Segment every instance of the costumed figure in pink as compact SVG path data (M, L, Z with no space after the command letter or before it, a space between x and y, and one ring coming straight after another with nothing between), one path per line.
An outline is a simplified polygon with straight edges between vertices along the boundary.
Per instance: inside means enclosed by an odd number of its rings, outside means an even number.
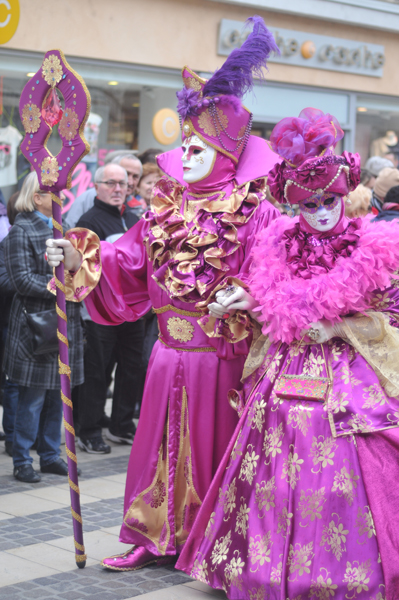
M399 528L397 523L399 467L399 262L398 227L391 223L374 224L362 219L347 220L344 215L344 199L359 183L360 157L355 154L334 155L334 146L344 135L335 117L308 107L296 118L286 118L276 125L271 136L271 148L285 160L271 171L268 178L271 194L280 202L299 205L300 217L275 219L267 231L260 232L254 249L249 284L263 330L253 342L244 370L244 389L228 394L240 414L240 421L176 566L215 588L224 589L231 600L395 600L399 589ZM228 297L221 302L227 311Z
M244 310L222 319L210 316L206 305L214 303L215 293L226 294L235 286L245 286L252 248L257 232L268 225L279 214L265 198L265 177L278 159L264 140L250 136L252 116L239 99L253 86L253 70L260 73L270 52L278 49L273 38L260 17L253 17L253 31L241 48L234 51L223 66L207 82L187 67L182 70L184 88L178 95L178 108L182 123L182 147L160 155L157 162L165 174L154 188L151 211L116 243L99 242L92 232L79 228L70 230L61 244L49 240L48 253L53 266L65 255L65 265L71 272L67 285L67 298L85 302L92 319L98 323L114 325L138 319L152 307L158 318L160 334L149 363L140 418L128 468L123 520L119 541L136 546L122 555L104 559L103 565L114 570L134 570L153 562L170 562L183 545L239 419L227 400L228 389L238 384L252 336L251 319ZM241 287L239 308L247 308L245 287Z

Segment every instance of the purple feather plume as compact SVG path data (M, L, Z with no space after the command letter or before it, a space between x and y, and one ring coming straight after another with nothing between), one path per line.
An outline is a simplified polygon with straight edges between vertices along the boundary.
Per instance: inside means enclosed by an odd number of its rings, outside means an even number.
M205 85L203 91L203 96L231 95L241 98L249 91L253 88L253 72L260 78L263 78L262 68L266 68L267 60L271 52L280 53L272 33L266 27L263 20L260 16L255 16L248 19L246 23L253 23L253 30L240 48L236 48L229 56L221 68L215 72Z
M190 88L183 87L183 89L176 93L178 99L177 112L179 113L183 120L190 114L196 114L198 109L197 106L200 100L200 93Z

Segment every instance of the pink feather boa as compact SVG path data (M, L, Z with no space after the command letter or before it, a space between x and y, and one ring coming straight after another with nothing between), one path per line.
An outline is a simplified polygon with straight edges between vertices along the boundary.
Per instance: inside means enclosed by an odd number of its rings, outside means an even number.
M281 340L288 343L300 338L300 331L314 322L325 319L335 323L341 320L341 316L369 309L372 292L390 287L391 276L399 267L399 226L394 222L371 223L364 219L359 230L360 238L356 248L349 257L339 257L330 272L305 279L294 276L286 262L287 254L283 233L299 220L281 217L259 233L257 244L254 248L249 285L252 294L259 303L259 309L265 321L263 332L275 340Z

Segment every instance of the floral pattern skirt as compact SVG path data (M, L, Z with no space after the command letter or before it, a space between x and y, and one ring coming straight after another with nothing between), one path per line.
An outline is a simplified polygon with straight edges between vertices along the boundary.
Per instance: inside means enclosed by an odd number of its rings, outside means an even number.
M273 391L275 375L263 380L249 397L239 431L219 488L219 492L191 572L192 576L215 588L224 589L230 599L267 600L384 600L384 579L375 531L358 460L355 436L333 437L328 417L322 403L305 400L278 400Z

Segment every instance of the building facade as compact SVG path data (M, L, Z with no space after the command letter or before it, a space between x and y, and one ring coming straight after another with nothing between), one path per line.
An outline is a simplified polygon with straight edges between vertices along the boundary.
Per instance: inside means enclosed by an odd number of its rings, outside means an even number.
M38 0L20 0L19 24L12 38L0 46L0 72L3 108L0 125L0 145L2 149L1 132L8 127L22 130L18 114L18 98L29 77L39 69L45 52L52 48L62 49L69 63L85 79L92 98L92 112L86 131L93 150L75 179L74 191L83 189L107 151L118 148L142 150L152 146L166 150L179 144L179 136L175 93L182 85L180 71L185 63L204 76L221 66L229 52L243 41L242 31L245 20L253 14L260 14L277 39L281 54L270 61L265 80L256 85L255 93L246 97L246 104L254 113L254 133L267 137L275 123L283 117L298 114L303 107L312 106L334 114L340 122L345 132L342 148L359 151L364 162L370 154L384 154L396 143L399 130L399 73L396 65L399 48L399 0L278 0L146 0L68 0L56 0L48 5ZM60 142L55 131L49 140L49 149L54 153L58 152ZM19 156L16 167L20 181L28 167ZM0 9L0 22L7 17L3 5ZM0 152L0 166L7 158Z

